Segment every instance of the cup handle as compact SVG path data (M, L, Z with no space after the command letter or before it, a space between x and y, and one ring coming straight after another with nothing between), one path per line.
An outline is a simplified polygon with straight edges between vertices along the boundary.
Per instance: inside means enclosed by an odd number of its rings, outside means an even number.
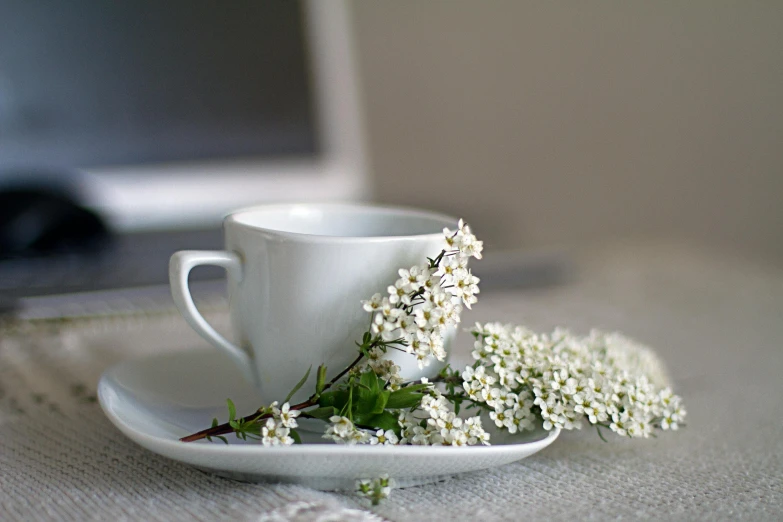
M254 375L250 358L246 352L229 341L215 330L203 317L197 309L190 292L188 282L189 273L195 267L201 265L213 265L223 267L238 283L242 278L242 272L241 261L235 253L227 251L208 251L187 250L174 253L170 259L169 268L169 275L172 297L176 306L189 325L202 337L213 345L226 353L239 367L250 383L255 382Z

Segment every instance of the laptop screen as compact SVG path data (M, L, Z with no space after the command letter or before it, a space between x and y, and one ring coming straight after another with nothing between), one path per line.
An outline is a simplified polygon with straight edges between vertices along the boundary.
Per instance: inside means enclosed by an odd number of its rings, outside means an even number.
M0 172L9 166L55 169L205 160L244 157L313 156L318 152L315 114L302 6L297 2L174 0L82 0L56 1L0 0Z

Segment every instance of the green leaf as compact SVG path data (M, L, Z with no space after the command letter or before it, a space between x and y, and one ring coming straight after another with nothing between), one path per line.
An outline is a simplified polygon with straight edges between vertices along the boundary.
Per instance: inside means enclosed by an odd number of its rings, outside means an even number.
M374 373L371 370L362 374L359 381L355 387L355 397L356 411L362 413L368 413L372 410L377 398L379 392L376 378Z
M327 392L323 393L319 399L319 406L325 407L326 406L331 406L338 409L342 409L348 400L348 392L345 390L337 390L335 391Z
M328 420L331 416L337 415L338 411L335 407L331 406L323 406L306 412L307 415L316 418L324 420Z
M368 386L359 382L357 383L353 383L352 386L358 390L364 390L369 393L372 393L372 389Z
M392 430L399 435L400 427L398 421L398 415L385 410L382 414L357 414L354 418L355 424L365 427L388 430Z
M406 390L399 390L391 394L385 406L385 407L391 409L405 409L420 405L423 394L414 391L402 393Z
M404 392L406 393L417 392L427 389L433 385L429 384L416 384L414 385L410 385L400 389L393 393L397 393Z
M295 393L304 385L308 378L311 370L312 366L310 366L305 374L301 380L300 380L283 401L283 404L289 402Z
M229 421L235 420L236 416L236 408L232 400L231 399L227 399L227 403L229 412Z
M344 407L341 411L341 416L344 410L350 420L353 422L353 410L352 412L353 406L353 386L348 388L348 399Z
M383 413L389 399L391 392L387 390L381 392L376 396L376 400L372 409L371 412L378 414Z
M218 420L217 418L213 418L211 426L213 428L218 426L219 425Z
M357 386L359 411L368 412L373 411L375 403L378 401L378 395L384 390L386 383L384 380L376 376L372 370L368 370L360 376L359 386Z
M358 413L367 414L374 413L376 403L380 394L369 395L369 391L368 394L359 397L355 402L355 411Z
M359 381L362 385L366 386L374 393L378 393L383 386L383 381L378 378L373 370L368 370L363 373Z
M318 400L319 406L334 406L336 401L336 396L340 391L329 391L321 394Z
M292 429L290 431L290 435L294 441L295 444L302 444L302 441L300 436L296 430Z
M404 409L419 405L423 395L420 391L427 389L430 385L422 384L416 384L400 389L392 393L391 394L385 408L392 409Z
M262 424L258 422L251 422L242 424L242 432L258 435L260 436L262 428Z
M403 388L402 389L409 391L418 391L416 392L427 390L432 388L434 386L431 384L416 384L414 385L410 385Z
M365 387L375 395L379 390L379 386L378 379L375 374L372 370L368 370L361 375L360 380L360 384Z
M317 373L316 394L319 395L323 392L325 386L327 367L323 364L318 367Z

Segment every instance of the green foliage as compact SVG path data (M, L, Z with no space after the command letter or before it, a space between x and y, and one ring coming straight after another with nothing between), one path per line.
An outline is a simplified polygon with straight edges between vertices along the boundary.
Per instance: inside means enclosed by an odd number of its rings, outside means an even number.
M260 415L254 419L246 420L241 418L239 419L229 421L229 424L238 438L245 440L251 439L260 440L261 436L262 423L258 422Z
M464 394L458 393L457 389L462 383L461 373L457 370L452 370L450 366L446 365L439 373L439 378L446 384L446 392L445 394L454 405L455 414L459 415L461 404L465 399Z
M373 338L369 330L363 334L362 343L356 342L355 343L359 349L359 351L363 356L367 356L371 348L376 345L380 342L380 338Z
M328 421L330 417L337 415L338 411L335 407L331 406L324 406L308 411L307 410L306 415L310 417Z
M339 384L332 382L326 383L326 365L320 365L317 370L317 380L314 394L307 400L313 407L301 409L304 417L320 419L327 422L334 416L345 416L352 420L356 426L366 429L392 430L399 436L401 431L398 421L400 410L417 408L430 385L424 384L412 384L394 391L388 389L388 383L369 368L359 373L349 373L347 380ZM229 418L228 425L238 438L245 440L260 440L265 419L273 412L270 407L260 407L255 416L242 418L237 416L236 405L228 398L227 403ZM359 350L368 350L374 347L383 347L384 342L374 338L367 331ZM312 368L308 368L307 372L282 402L289 402L295 393L301 389L309 377ZM455 380L458 373L445 369L439 377L449 386L449 380ZM301 443L300 435L292 428L289 434L295 443ZM218 435L206 436L209 441L216 438L228 443L225 437ZM218 419L213 419L212 428L218 427Z
M348 401L348 390L343 389L322 393L317 404L322 407L332 407L339 411L343 408Z
M423 395L421 391L427 388L427 384L418 384L409 386L390 393L388 400L386 403L385 407L391 409L406 409L415 407L420 404Z
M307 371L303 377L289 393L283 401L283 403L289 402L293 396L305 383L309 377L312 366L310 366Z
M249 418L237 418L236 406L231 399L226 399L229 416L229 420L228 424L239 439L246 440L250 439L257 440L261 440L261 435L262 423L258 421L267 413L266 409L262 408L255 417ZM215 434L214 438L217 438L228 444L227 438ZM212 428L218 427L218 421L215 417L212 422ZM207 435L206 439L211 441L211 437Z
M392 430L399 434L400 429L398 423L399 410L413 408L420 404L424 391L428 386L424 384L411 385L393 392L387 388L387 383L369 368L357 377L350 378L347 383L335 390L325 392L320 395L317 409L307 411L307 415L327 420L334 415L342 415L351 419L356 425L364 428Z
M325 387L327 367L323 364L318 367L317 374L317 379L315 396L318 397L323 393Z
M215 435L214 438L216 438L220 440L226 444L228 444L228 440L224 437L219 435ZM211 426L211 428L216 428L219 424L218 420L217 418L213 418ZM206 439L210 442L212 442L212 440L213 436L206 435Z
M393 430L398 436L400 433L400 427L398 421L398 413L386 410L379 414L367 413L368 414L358 413L354 416L354 421L356 425L365 428L389 430Z

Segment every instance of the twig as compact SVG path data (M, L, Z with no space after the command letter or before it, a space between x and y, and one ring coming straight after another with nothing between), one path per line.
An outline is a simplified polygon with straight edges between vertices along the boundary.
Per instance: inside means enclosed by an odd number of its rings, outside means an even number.
M192 442L215 436L232 433L234 430L228 422L220 425L199 431L180 439L183 442ZM364 354L360 353L354 361L336 376L324 385L323 392L331 387L354 367L364 358ZM318 397L314 394L304 402L289 407L292 410L302 410L314 406L318 404ZM265 414L261 415L257 412L242 418L242 422L253 422L269 418L272 414Z

